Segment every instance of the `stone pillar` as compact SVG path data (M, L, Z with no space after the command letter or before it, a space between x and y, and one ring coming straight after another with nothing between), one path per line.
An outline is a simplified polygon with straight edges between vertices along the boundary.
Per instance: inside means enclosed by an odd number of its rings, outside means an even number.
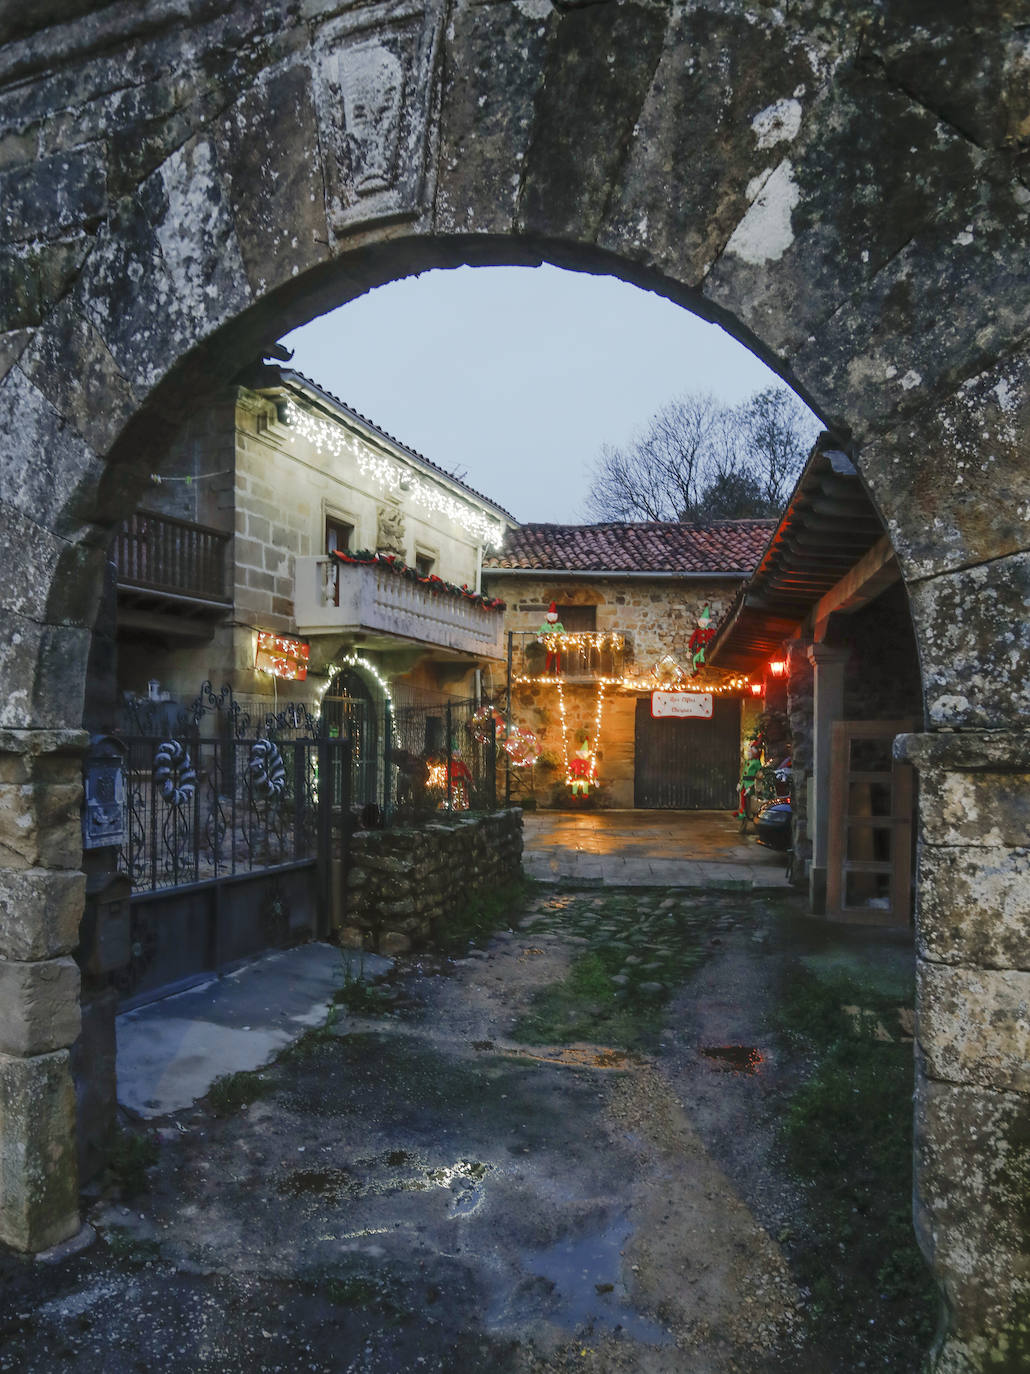
M917 916L917 1074L915 1152L916 1231L943 1295L945 1322L931 1365L936 1374L964 1374L985 1369L1012 1374L1030 1367L1030 732L998 730L906 735L897 738L894 752L919 770L920 807Z
M807 655L813 666L813 757L812 774L813 782L810 812L808 816L808 834L813 848L809 876L810 907L814 915L825 915L826 905L831 739L831 726L842 718L844 668L848 658L848 650L820 642L808 646Z
M0 730L0 1242L22 1251L39 1251L70 1237L79 1229L75 1104L69 1049L80 1031L79 972L71 953L77 942L84 897L81 857L81 758L87 737L80 731Z

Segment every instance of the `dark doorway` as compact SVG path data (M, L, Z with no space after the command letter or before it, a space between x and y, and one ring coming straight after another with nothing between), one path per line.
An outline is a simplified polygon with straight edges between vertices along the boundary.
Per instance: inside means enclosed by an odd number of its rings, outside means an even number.
M638 700L636 707L634 805L640 808L687 809L699 810L735 808L740 765L740 704L736 698L714 696L712 719L652 719L649 696Z

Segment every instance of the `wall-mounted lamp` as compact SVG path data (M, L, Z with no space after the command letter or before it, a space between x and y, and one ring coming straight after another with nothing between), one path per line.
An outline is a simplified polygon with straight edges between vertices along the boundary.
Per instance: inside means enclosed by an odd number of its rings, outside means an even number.
M769 672L772 677L777 678L785 676L787 668L786 662L782 660L772 660L769 664Z
M759 682L754 682L750 683L752 695L758 697L762 696L764 688L763 683Z

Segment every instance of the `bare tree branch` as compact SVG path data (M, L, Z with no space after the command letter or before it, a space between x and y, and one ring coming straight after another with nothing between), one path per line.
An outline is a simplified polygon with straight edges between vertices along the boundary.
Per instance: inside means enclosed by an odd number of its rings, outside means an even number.
M710 393L689 393L664 405L626 447L602 446L587 496L587 512L596 520L693 521L772 516L782 508L819 427L809 411L785 388L769 387L734 408L720 405Z

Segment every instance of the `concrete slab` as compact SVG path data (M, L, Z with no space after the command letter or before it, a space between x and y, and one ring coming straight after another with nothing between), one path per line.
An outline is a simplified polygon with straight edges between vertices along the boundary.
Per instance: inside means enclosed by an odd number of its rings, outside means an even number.
M314 943L288 950L271 952L226 976L117 1017L117 1070L119 1103L143 1117L153 1117L184 1109L206 1094L215 1080L222 1075L259 1068L309 1029L325 1022L332 995L348 975L378 978L393 965L389 959Z
M753 837L741 834L736 818L730 812L612 811L598 812L540 812L524 814L524 872L537 881L609 886L679 886L728 890L787 889L784 855L759 847Z

